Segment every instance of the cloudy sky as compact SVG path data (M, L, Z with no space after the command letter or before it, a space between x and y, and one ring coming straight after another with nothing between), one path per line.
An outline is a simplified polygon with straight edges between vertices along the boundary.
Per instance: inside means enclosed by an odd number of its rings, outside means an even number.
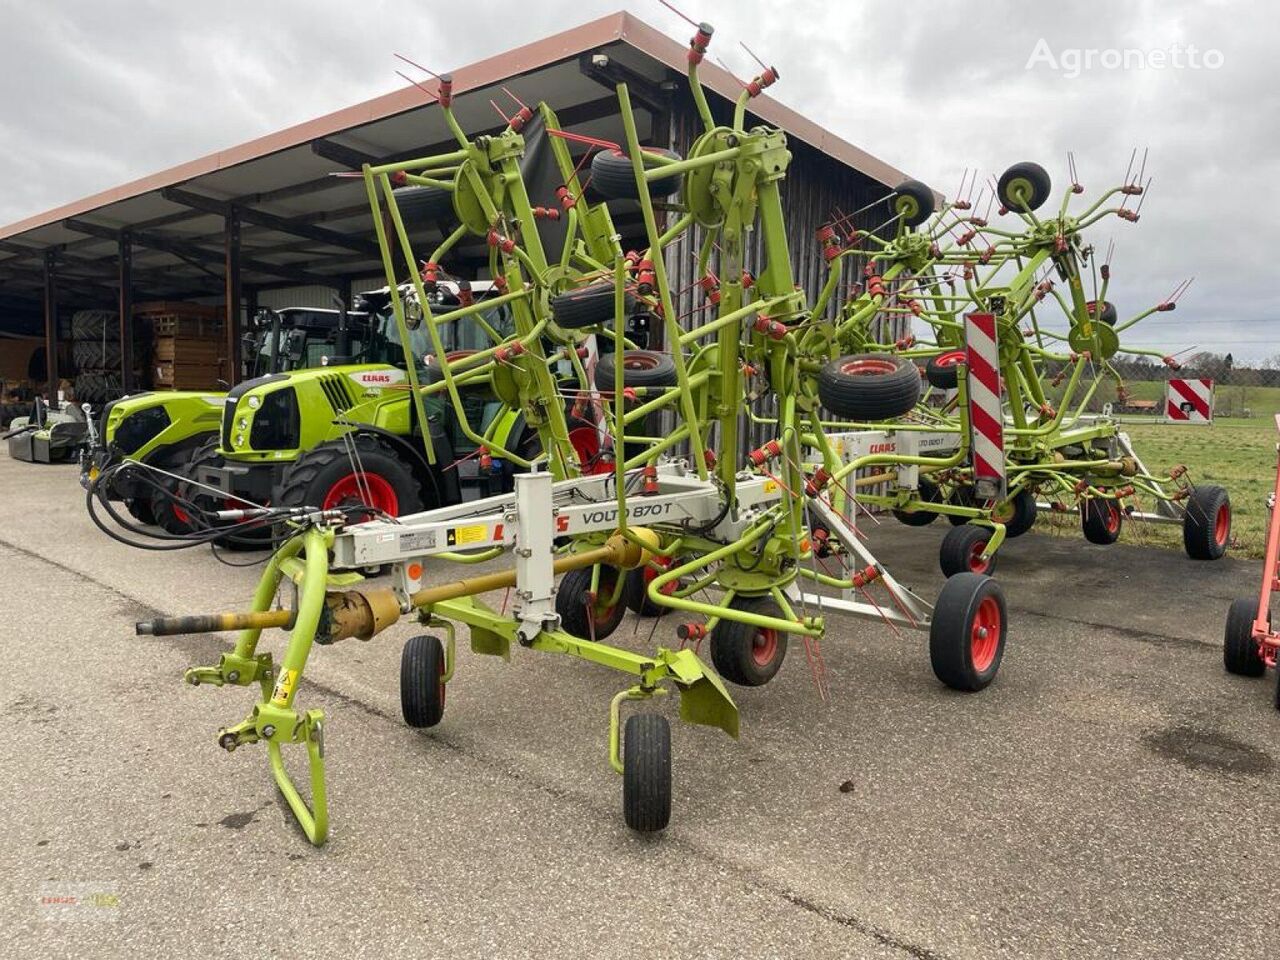
M1195 345L1245 358L1280 354L1272 261L1280 247L1274 192L1280 180L1280 94L1274 49L1280 36L1274 5L1260 0L1094 0L897 3L731 0L679 0L676 6L718 28L713 48L739 76L752 71L739 39L779 67L783 80L770 92L836 133L951 195L968 167L995 174L1016 160L1036 159L1065 184L1067 150L1074 151L1082 182L1091 192L1121 180L1133 147L1149 148L1153 185L1138 225L1111 220L1095 235L1101 247L1116 239L1111 296L1124 315L1163 298L1184 277L1197 279L1175 313L1159 315L1135 329L1134 340L1178 350ZM446 70L615 10L622 5L683 42L690 28L656 1L471 0L457 4L335 0L223 0L219 3L148 0L0 0L0 224L397 88L393 50ZM1082 68L1087 51L1132 50L1128 69L1107 68L1117 55L1097 53L1092 68Z

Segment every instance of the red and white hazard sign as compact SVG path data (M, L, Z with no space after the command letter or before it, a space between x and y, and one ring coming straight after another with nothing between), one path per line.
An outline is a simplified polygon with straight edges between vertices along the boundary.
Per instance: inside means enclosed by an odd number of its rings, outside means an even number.
M965 317L968 404L970 419L971 451L975 490L979 497L986 499L1003 499L1006 490L1003 445L1003 416L995 315L990 313L971 313Z
M1166 421L1188 423L1211 423L1213 418L1214 394L1214 380L1206 378L1195 379L1171 379L1167 382L1165 416Z

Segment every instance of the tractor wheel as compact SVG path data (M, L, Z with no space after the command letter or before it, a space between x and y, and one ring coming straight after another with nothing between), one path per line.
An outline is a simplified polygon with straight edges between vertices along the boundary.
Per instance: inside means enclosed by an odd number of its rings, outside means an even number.
M998 505L993 514L993 518L1004 524L1006 538L1016 538L1028 532L1035 524L1037 517L1036 496L1030 489L1022 489L1013 497Z
M992 529L972 524L952 527L943 538L939 552L939 564L944 576L951 577L964 573L992 574L996 566L997 557L993 555L983 561L981 556L992 535Z
M167 494L156 491L152 497L152 508L159 526L171 533L180 533L209 528L217 524L190 513L189 508L177 503L172 493L179 499L193 505L202 513L245 506L243 502L227 495L219 495L190 483L165 477L160 480ZM188 478L195 478L197 470L204 467L221 466L225 460L218 452L219 439L215 433L204 443L193 449L183 465L171 471ZM269 525L240 530L216 541L219 546L231 550L258 550L270 548L272 537Z
M614 200L639 200L639 191L631 159L618 148L598 151L592 159L590 186L604 198ZM677 174L646 181L648 192L652 200L664 200L678 191L680 186L680 175ZM680 154L668 149L651 147L643 148L643 152L661 156L674 160L681 160Z
M950 350L929 359L926 365L926 377L929 383L936 388L946 390L955 389L958 385L958 365L966 361L967 357L965 350Z
M1265 662L1253 637L1252 630L1257 608L1257 598L1244 598L1233 601L1229 607L1224 634L1224 666L1228 673L1249 677L1261 677L1265 671ZM1268 610L1268 626L1271 618Z
M417 512L422 509L421 491L412 471L397 455L372 436L356 436L354 440L356 458L362 471L356 472L347 444L342 441L324 443L304 453L284 469L275 502L279 506L308 506L323 509L366 506L393 517ZM369 519L370 514L354 514L352 519Z
M1201 560L1216 560L1224 555L1230 542L1232 515L1229 496L1225 488L1215 485L1193 487L1187 502L1183 523L1183 535L1185 551L1190 558Z
M674 608L658 604L650 599L647 592L649 585L661 572L647 563L627 572L623 595L626 606L637 615L643 617L659 617L671 612ZM680 581L676 580L664 586L661 592L665 595L670 595L680 588ZM670 560L660 557L656 562L665 568L670 566Z
M150 497L129 498L123 503L131 516L140 523L146 525L157 525L157 520L152 505L152 501Z
M828 363L822 368L818 380L818 390L822 405L838 417L856 421L880 421L896 419L908 413L920 399L921 381L919 369L910 360L887 354L861 354L845 356Z
M611 324L615 317L615 284L611 281L603 281L570 290L551 298L550 304L554 321L559 326L566 329L580 329L602 324ZM635 301L629 292L624 294L624 314L629 317Z
M1020 212L1025 209L1033 211L1039 208L1049 197L1051 190L1051 179L1043 167L1033 162L1021 162L1013 165L1004 172L999 179L997 187L998 198L1003 207L1011 211Z
M906 180L899 184L891 201L894 213L901 216L903 222L907 227L914 228L925 222L933 214L935 207L935 198L932 190L922 182L915 180Z
M936 603L930 628L930 659L935 676L948 687L962 692L976 692L990 684L998 671L1005 648L1007 611L1002 589L994 579L974 573L961 573L946 580Z
M1100 323L1110 326L1114 326L1117 321L1118 314L1116 309L1112 303L1108 301L1103 301L1100 314L1097 309L1097 302L1091 300L1086 303L1086 308L1090 318L1095 320Z
M445 707L446 689L444 678L446 671L446 656L441 641L433 635L416 635L407 641L402 651L400 674L400 695L403 718L408 726L418 728L433 727L441 721Z
M655 832L663 830L670 821L672 790L670 727L666 717L652 712L630 715L624 725L622 748L623 760L623 796L624 818L628 827L638 832Z
M653 387L674 386L677 382L675 363L669 354L644 350L628 350L623 352L624 387ZM597 363L595 370L595 382L598 390L603 393L612 393L615 389L615 370L612 362Z
M788 634L779 630L759 627L723 618L713 627L710 638L712 664L725 679L742 686L760 686L770 681L777 673L785 657L788 643ZM766 596L758 597L735 597L730 605L731 609L773 617L784 617L783 613L775 601Z
M938 514L918 506L913 506L910 510L897 508L893 509L893 514L900 523L910 526L925 526L930 524L937 518ZM918 486L918 500L922 503L935 503L940 502L940 492L938 487L929 481L920 478Z
M1119 538L1123 523L1123 513L1117 501L1113 500L1090 499L1083 502L1080 509L1081 522L1083 534L1089 542L1102 545L1111 545Z
M613 566L601 565L597 594L594 600L590 597L592 567L568 571L560 582L556 593L555 608L560 617L562 630L583 639L602 641L612 634L623 618L626 608L623 597L613 600L620 571Z
M409 186L392 190L398 211L407 230L436 225L450 225L457 222L458 218L454 207L452 191L440 187L424 186Z

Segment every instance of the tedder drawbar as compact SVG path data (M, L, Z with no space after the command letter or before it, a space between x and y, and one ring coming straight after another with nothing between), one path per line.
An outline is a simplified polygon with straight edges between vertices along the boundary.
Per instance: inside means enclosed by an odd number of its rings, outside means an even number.
M872 554L858 525L857 489L932 462L908 452L848 459L822 420L822 394L843 390L862 420L888 420L911 412L920 392L883 394L860 386L882 367L876 356L840 354L830 319L810 306L792 274L780 190L791 157L782 130L746 124L747 103L778 78L767 66L741 94L729 124L715 121L697 75L713 30L701 24L690 45L688 74L704 131L684 158L641 145L625 84L616 91L626 141L599 151L592 160L593 181L606 197L638 202L645 229L644 250L624 251L607 203L587 200L567 146L577 136L559 128L549 108L523 106L499 135L467 138L453 115L451 79L439 76L434 94L459 148L443 155L363 169L401 338L426 330L441 380L421 385L416 358L406 356L410 396L418 406L429 391L461 409L460 384L484 375L538 433L541 452L533 457L479 434L474 441L522 468L513 492L397 517L360 504L250 507L213 513L209 523L274 523L286 539L268 562L249 612L201 617L163 617L137 625L140 633L158 635L237 628L238 642L215 664L186 672L192 685L257 685L262 692L246 719L219 732L226 750L264 741L275 779L312 843L323 843L328 830L322 712L296 705L312 644L371 637L410 615L430 631L407 641L401 661L401 707L409 725L426 728L441 722L460 624L468 628L472 652L507 657L514 646L563 654L621 671L632 679L610 702L607 757L622 776L624 819L636 831L660 831L671 817L671 750L668 720L659 712L623 711L674 689L682 719L738 735L738 711L724 683L759 686L776 675L793 636L811 650L836 612L924 631L935 676L955 690L978 691L994 680L1007 638L1005 600L995 580L969 570L950 577L932 605L902 586ZM462 311L433 312L430 291L452 249L467 233L487 238L490 276L512 313L514 331L492 346L458 357L447 352L441 330ZM448 191L460 224L427 259L416 256L397 209L396 186ZM687 329L678 322L663 255L681 235L693 235L704 276L717 275L717 302ZM541 114L564 179L551 205L533 204L521 175L522 127ZM627 608L648 617L671 613L669 645L645 654L606 642ZM744 396L776 396L773 437L744 455ZM583 464L566 430L566 403L593 411L603 455ZM661 323L667 352L629 349L627 319L637 309L649 309ZM286 773L282 749L304 746L311 771L309 802ZM959 467L978 456L978 437L962 431L950 456ZM290 632L282 662L259 647L269 627ZM538 232L539 219L563 220L563 244L550 252ZM491 562L489 572L451 581L445 565ZM351 570L391 565L391 586L372 585ZM905 187L891 200L897 219L907 215L919 191ZM748 242L763 244L758 277L744 269ZM512 611L487 603L486 593L511 587ZM413 285L412 312L398 282L405 265ZM294 585L284 609L272 609L285 581ZM590 339L614 341L597 363ZM556 363L570 366L569 379L552 375ZM654 431L655 413L675 425ZM963 366L962 394L973 377ZM705 640L712 665L698 655ZM993 321L975 312L970 325Z

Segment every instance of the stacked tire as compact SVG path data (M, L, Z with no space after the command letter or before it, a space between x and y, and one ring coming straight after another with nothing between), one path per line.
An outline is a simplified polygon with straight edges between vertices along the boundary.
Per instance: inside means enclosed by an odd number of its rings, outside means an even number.
M74 383L76 400L81 403L101 404L120 397L121 391L121 348L117 315L114 311L98 310L82 310L73 314L71 322L73 361L77 371Z

